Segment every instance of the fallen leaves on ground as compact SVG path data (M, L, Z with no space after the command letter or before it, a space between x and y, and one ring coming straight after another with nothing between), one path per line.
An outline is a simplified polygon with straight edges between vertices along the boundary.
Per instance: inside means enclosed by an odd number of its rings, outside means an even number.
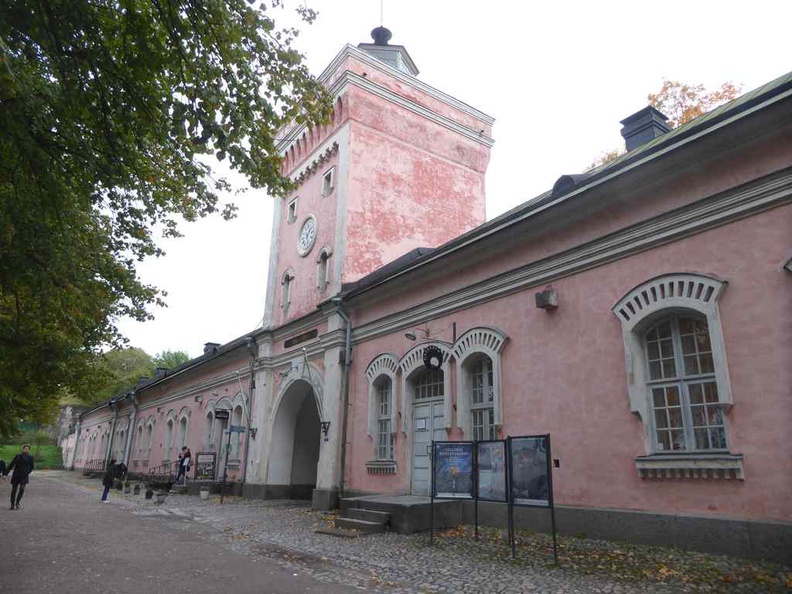
M558 568L589 574L602 574L614 579L626 581L645 581L684 586L686 591L719 593L738 592L788 592L792 586L792 568L764 561L736 558L685 550L673 547L662 547L571 537L558 535ZM474 527L465 525L436 532L434 537L435 545L459 548L476 548L476 554L516 565L534 564L538 561L553 566L553 544L551 535L533 533L528 530L516 530L516 559L512 560L507 531L479 526L479 541L474 540Z

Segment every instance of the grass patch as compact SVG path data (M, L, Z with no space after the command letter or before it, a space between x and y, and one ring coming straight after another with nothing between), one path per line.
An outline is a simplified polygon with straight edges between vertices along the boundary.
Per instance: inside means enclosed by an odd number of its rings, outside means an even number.
M50 445L41 445L39 446L31 444L31 453L34 457L36 469L59 469L63 467L62 458L62 452L60 446ZM21 445L0 445L0 459L4 460L7 466L16 454L21 453Z

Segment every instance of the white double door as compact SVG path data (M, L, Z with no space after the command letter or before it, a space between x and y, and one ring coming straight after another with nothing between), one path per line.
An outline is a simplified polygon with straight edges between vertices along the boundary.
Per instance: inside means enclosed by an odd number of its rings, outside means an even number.
M412 437L412 480L411 491L413 495L429 496L431 487L431 441L442 441L447 439L444 426L443 399L436 400L421 400L413 404Z

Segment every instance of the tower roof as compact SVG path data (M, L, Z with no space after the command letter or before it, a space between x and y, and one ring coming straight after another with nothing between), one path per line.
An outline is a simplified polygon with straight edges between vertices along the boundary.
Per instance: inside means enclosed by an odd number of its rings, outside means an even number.
M392 37L392 32L381 25L370 32L374 43L359 43L358 48L396 69L416 77L419 72L415 64L404 47L400 45L389 45L388 42Z

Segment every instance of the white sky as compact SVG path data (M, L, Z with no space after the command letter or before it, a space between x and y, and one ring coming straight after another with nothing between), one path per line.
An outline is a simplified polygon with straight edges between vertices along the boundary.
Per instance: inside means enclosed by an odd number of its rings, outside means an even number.
M789 25L792 21L792 3L786 0L722 1L697 0L650 2L623 1L385 0L383 24L393 32L391 43L405 46L419 69L423 81L496 118L493 147L487 177L487 217L493 217L549 189L560 175L582 172L601 152L622 147L619 121L645 106L648 93L658 91L664 78L715 88L727 80L742 84L745 92L792 70ZM263 317L273 202L263 192L251 191L234 199L239 207L239 218L229 223L217 217L181 227L186 237L161 242L168 255L139 265L142 280L167 291L168 309L154 308L155 320L141 324L122 319L119 326L131 343L153 355L164 350L181 350L198 357L205 342L225 343L256 328ZM380 25L380 0L300 0L321 13L313 26L304 25L298 43L313 74L318 75L346 43L371 42L370 30Z

